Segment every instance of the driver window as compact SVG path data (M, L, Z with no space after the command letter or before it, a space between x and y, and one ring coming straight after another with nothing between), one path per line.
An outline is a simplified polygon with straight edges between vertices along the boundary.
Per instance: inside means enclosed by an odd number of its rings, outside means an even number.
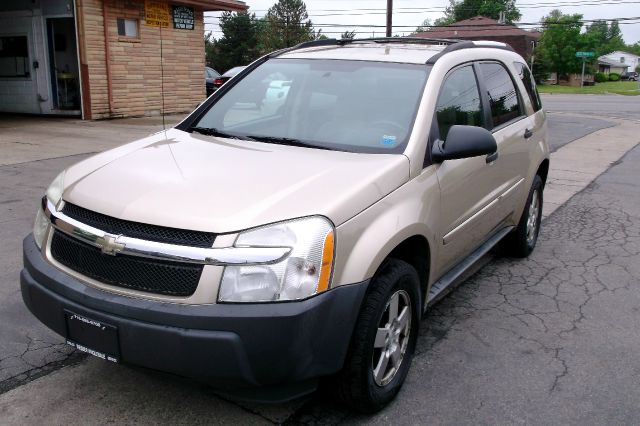
M468 65L453 71L446 79L441 89L436 107L436 114L440 137L441 140L445 141L449 130L453 125L467 125L483 127L483 117L480 96L474 71L472 66Z

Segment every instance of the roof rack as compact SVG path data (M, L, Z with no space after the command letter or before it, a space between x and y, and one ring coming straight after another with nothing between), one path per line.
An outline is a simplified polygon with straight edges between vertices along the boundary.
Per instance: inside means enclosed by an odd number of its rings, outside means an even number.
M417 44L440 45L444 45L447 47L429 59L426 63L432 65L441 57L446 54L458 50L472 48L496 48L505 50L514 51L512 47L507 44L493 41L474 41L455 39L427 38L415 37L382 37L380 38L352 39L326 39L304 42L292 47L279 50L268 55L270 57L276 57L288 52L306 48L328 46L343 46L349 44L384 43L404 43Z
M279 50L270 54L269 57L276 57L288 52L306 48L329 46L343 46L349 44L382 43L411 43L418 44L441 45L449 45L461 42L461 40L453 39L426 38L412 37L380 37L378 38L352 39L324 39L306 42L304 42L292 47Z
M475 48L495 48L515 52L513 48L509 45L505 43L490 41L472 41L466 40L453 44L449 45L439 53L433 56L427 60L426 64L431 65L435 64L436 61L444 55L451 52L464 49Z

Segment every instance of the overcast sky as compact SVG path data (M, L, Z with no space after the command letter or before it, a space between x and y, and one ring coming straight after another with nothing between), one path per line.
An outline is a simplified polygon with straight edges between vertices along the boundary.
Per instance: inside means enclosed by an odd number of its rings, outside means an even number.
M386 0L308 0L306 3L310 18L317 29L321 28L328 37L338 37L346 30L356 30L356 37L384 36ZM553 9L558 8L565 14L581 13L585 20L596 19L629 18L640 17L640 0L520 0L515 3L522 14L521 23L537 23ZM448 0L417 1L413 0L394 0L394 34L407 35L426 19L434 20L443 16L444 8L449 4ZM619 22L626 43L634 43L640 41L640 19L636 19L627 24ZM250 12L254 13L259 17L263 17L276 0L246 0ZM205 17L205 28L207 32L213 31L215 38L222 36L216 18L220 13L207 13ZM357 27L360 25L376 25L381 27L373 28ZM346 26L324 26L329 24L337 24ZM522 28L533 28L530 24Z

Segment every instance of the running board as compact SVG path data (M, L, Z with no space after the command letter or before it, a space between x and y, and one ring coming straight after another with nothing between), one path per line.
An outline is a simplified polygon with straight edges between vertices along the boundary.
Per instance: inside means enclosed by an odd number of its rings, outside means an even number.
M455 288L455 284L460 284L459 278L487 253L504 237L514 229L514 226L509 226L499 231L472 253L443 276L431 286L424 309L425 312L427 307L431 306L445 296Z

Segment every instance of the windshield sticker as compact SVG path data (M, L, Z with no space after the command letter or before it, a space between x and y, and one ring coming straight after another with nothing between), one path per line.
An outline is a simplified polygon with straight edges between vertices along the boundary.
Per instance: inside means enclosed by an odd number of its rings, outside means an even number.
M383 136L380 143L384 146L392 147L396 145L396 136L388 135L383 135Z

